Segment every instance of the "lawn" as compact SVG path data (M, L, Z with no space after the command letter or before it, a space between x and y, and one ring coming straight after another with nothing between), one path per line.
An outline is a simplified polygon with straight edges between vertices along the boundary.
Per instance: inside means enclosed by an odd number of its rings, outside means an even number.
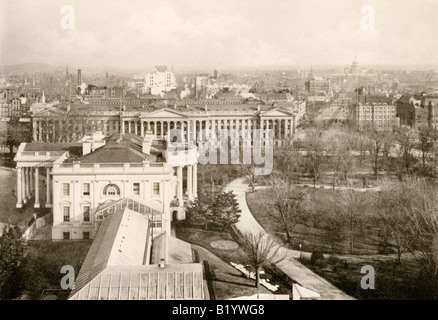
M301 243L303 251L312 252L317 250L327 253L335 252L338 253L348 253L348 244L346 240L334 246L328 243L325 235L326 231L323 226L322 222L335 212L336 208L336 198L339 194L339 191L327 189L301 188L301 190L309 194L312 205L312 215L316 215L316 222L310 226L302 224L296 225L292 233L292 242L288 244L291 248L298 250ZM272 219L272 214L275 214L274 208L269 204L272 198L272 191L268 189L264 190L259 190L254 193L247 193L246 199L250 210L255 218L265 229L269 233L285 241L286 241L285 233L282 230L281 225ZM364 225L361 231L358 231L355 236L355 253L370 254L382 253L384 249L379 238L379 228L374 225L375 216L370 207L364 212Z
M364 256L357 256L353 257L346 255L347 256L325 259L313 265L308 261L303 260L302 263L313 271L329 281L346 293L358 299L365 300L391 300L438 299L438 294L434 293L429 279L422 277L417 262L411 258L403 260L401 264L394 263L395 258L388 257ZM375 273L375 289L369 289L365 290L361 288L361 280L365 273L361 273L361 268L366 265L373 266Z
M368 221L364 226L364 230L356 235L355 255L349 254L347 244L337 247L335 251L326 241L324 237L324 229L316 227L307 227L303 225L297 225L293 233L292 248L298 249L298 244L302 243L302 250L308 252L320 251L326 253L333 253L330 257L319 261L315 264L311 264L309 260L302 259L302 263L316 273L320 275L348 294L359 299L433 299L438 298L437 294L432 291L434 287L429 280L422 277L418 263L414 260L413 256L407 253L403 255L401 264L395 263L397 256L388 248L383 246L379 234L379 228L373 220L374 215L370 209L365 215ZM285 241L285 237L281 230L280 225L274 222L268 212L274 209L268 205L272 193L269 189L247 194L248 205L254 216L267 232ZM334 190L305 188L314 202L320 216L332 214L333 206L336 204L333 200L339 192ZM375 271L375 280L376 286L375 290L362 290L360 283L362 278L365 274L360 272L363 265L371 265ZM437 283L434 288L438 288Z
M175 228L177 237L192 244L195 251L196 251L200 261L204 260L208 262L211 273L209 281L214 288L215 300L221 300L228 299L233 297L253 295L259 292L266 293L271 292L261 285L259 289L255 288L254 280L248 279L239 271L228 263L231 262L245 264L246 255L240 244L238 249L228 250L212 247L210 243L220 240L240 242L237 236L233 235L229 232L215 231L207 231L189 226L183 222L179 222ZM279 289L274 293L279 294L290 294L290 286L289 282L284 280L272 270L266 269L264 277L269 279L270 283L279 285Z
M0 299L29 299L34 300L39 298L44 290L49 289L54 289L55 295L66 298L70 292L59 292L61 288L60 285L61 280L64 275L60 273L61 267L65 265L72 265L75 271L75 276L77 276L91 244L93 240L85 240L81 241L61 241L57 242L47 241L28 241L26 257L15 273L3 288L0 293Z

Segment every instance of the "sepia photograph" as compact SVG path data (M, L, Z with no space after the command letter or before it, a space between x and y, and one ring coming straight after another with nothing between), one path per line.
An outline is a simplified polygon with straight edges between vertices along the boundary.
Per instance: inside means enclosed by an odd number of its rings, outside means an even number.
M0 300L160 300L166 308L163 316L187 315L197 317L240 315L272 316L277 304L285 309L297 306L296 300L438 300L438 0L182 0L0 0Z

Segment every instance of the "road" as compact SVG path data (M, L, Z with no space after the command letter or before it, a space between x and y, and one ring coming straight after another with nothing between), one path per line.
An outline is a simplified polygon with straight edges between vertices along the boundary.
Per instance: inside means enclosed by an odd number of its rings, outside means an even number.
M297 260L300 256L310 258L310 253L306 253L293 250L282 247L280 253L285 259L276 264L279 269L291 279L303 287L318 293L321 300L352 300L353 298L349 296L326 280L315 273L303 265ZM260 225L253 216L246 202L246 192L250 191L249 185L245 183L245 178L239 178L234 180L225 188L225 192L231 191L235 194L241 210L241 216L236 225L240 232L244 234L248 233L257 234L261 233L267 235L266 231ZM261 190L261 187L256 188Z

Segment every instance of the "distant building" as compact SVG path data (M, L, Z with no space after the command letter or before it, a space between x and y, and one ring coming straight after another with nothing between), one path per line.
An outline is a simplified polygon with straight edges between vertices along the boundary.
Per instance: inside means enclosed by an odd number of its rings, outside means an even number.
M358 103L353 104L353 119L359 130L381 130L386 128L390 128L394 126L399 126L400 120L396 115L396 106L393 104L381 103L383 104L374 103L366 104Z
M310 93L314 92L318 92L322 91L329 95L332 95L333 93L332 83L330 78L324 79L320 77L312 77L305 82L305 87L306 91Z
M155 66L155 71L152 73L146 74L144 78L144 88L143 93L149 93L155 95L159 95L163 93L163 92L167 92L176 89L177 84L173 68L169 70L167 66Z
M438 96L434 95L428 95L424 93L419 95L413 94L403 94L397 102L397 115L400 119L400 125L418 130L422 128L438 128Z
M328 102L333 95L333 87L332 82L330 78L324 79L320 77L314 77L311 71L309 78L305 83L305 88L308 102Z

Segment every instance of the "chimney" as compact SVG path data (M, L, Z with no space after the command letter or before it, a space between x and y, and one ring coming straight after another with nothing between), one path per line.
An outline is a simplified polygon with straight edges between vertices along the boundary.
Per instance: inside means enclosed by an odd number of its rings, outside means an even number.
M160 259L159 266L162 270L165 266L165 259L161 258L163 259Z
M78 86L81 86L82 83L81 78L81 69L78 69Z

